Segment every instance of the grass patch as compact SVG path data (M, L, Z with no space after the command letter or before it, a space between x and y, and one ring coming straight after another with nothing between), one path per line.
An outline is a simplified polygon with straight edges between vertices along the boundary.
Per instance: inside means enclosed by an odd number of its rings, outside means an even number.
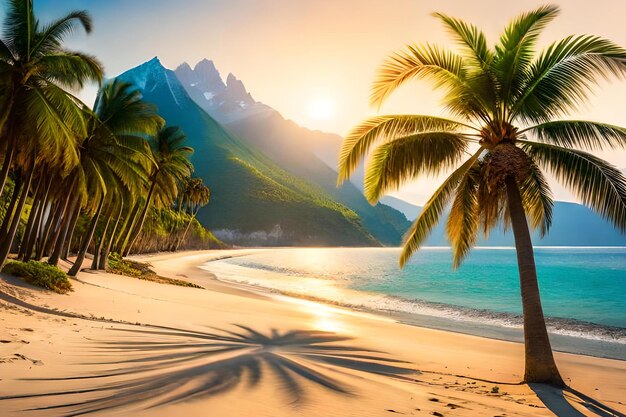
M111 253L109 256L109 267L106 271L116 274L154 282L164 284L203 289L204 288L200 286L187 281L169 278L161 276L151 269L149 263L144 263L126 259L123 259L118 253Z
M67 275L57 267L47 263L34 261L25 262L13 261L7 263L2 270L3 273L19 277L23 279L30 284L45 288L61 294L64 294L72 290L72 286Z

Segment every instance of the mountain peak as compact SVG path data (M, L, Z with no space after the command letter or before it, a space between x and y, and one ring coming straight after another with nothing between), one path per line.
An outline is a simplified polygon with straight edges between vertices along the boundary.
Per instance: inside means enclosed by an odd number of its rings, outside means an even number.
M217 73L218 72L215 66L213 61L205 58L198 62L194 68L194 71L200 71L213 72Z
M183 63L179 65L176 69L177 70L192 71L193 71L191 67L187 62L183 62Z
M194 72L190 65L186 62L184 62L176 68L175 71L176 76L181 80L192 80L196 77L194 77Z
M142 64L149 67L164 68L158 56L156 56Z
M193 86L199 86L205 92L214 94L227 88L213 62L205 58L198 62L193 69L186 63L181 64L175 71L176 74L179 79L186 87Z
M157 56L119 75L117 78L134 85L143 92L157 90L171 94L173 101L178 105L181 98L188 96L184 88L180 83L172 71L164 67Z
M234 82L238 81L237 79L232 72L228 74L226 82L228 86L229 85Z
M198 62L192 71L188 66L183 64L176 69L176 75L193 100L212 116L224 123L248 115L271 111L268 107L255 101L247 91L242 81L229 72L224 82L215 66L213 61L205 58Z
M242 81L237 79L232 73L229 73L227 77L226 84L227 87L230 91L231 96L236 99L241 100L245 100L248 96L246 89Z

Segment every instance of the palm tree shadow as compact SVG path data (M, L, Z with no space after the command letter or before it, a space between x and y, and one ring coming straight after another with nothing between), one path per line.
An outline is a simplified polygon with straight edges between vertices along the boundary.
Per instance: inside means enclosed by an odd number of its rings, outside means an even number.
M566 399L564 395L564 391L570 392L576 396L576 400L591 412L600 417L626 417L625 415L595 400L590 397L571 388L562 389L549 385L544 384L530 383L530 387L549 410L553 412L558 417L585 417L585 415L574 408Z
M332 376L349 370L413 381L408 375L417 374L416 370L406 367L407 363L390 358L382 352L341 344L352 339L334 333L305 330L279 331L273 328L267 335L242 325L236 325L234 330L218 330L213 333L154 326L144 329L113 328L119 335L116 340L99 343L96 347L98 353L122 359L88 363L105 367L104 371L93 374L47 379L28 379L32 381L79 381L84 387L80 389L0 398L4 400L43 397L49 399L88 393L89 399L34 408L29 410L45 410L58 409L65 416L78 416L101 411L133 406L147 409L214 396L230 391L244 384L249 388L258 387L266 374L272 374L279 383L279 387L292 404L305 401L306 387L309 383L340 394L353 395L349 387Z

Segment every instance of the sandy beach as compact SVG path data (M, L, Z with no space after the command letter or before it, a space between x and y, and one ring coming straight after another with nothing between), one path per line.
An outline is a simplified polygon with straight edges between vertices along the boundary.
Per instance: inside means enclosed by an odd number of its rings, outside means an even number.
M557 352L556 359L566 383L576 392L519 384L523 367L523 348L521 344L411 326L380 316L259 291L247 287L224 283L199 266L213 258L236 255L237 251L206 251L137 257L150 263L160 275L197 283L205 289L178 287L104 273L81 272L73 283L74 291L68 295L55 294L3 275L0 279L0 415L74 416L86 414L132 416L392 416L397 414L423 416L620 416L626 414L626 362Z

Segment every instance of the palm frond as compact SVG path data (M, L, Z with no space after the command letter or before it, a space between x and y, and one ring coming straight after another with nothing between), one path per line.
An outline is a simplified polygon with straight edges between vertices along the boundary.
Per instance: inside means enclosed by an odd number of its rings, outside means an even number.
M538 141L564 147L572 147L590 150L601 150L607 148L626 148L626 128L608 124L589 121L571 120L561 120L544 123L527 128L519 132L520 134L526 132L531 133Z
M94 111L101 123L117 135L142 135L151 136L155 135L164 124L163 119L158 115L156 105L142 101L141 93L136 87L131 84L116 79L105 84L100 90L94 107Z
M63 51L53 54L49 54L37 59L33 62L31 72L63 87L71 89L80 89L88 82L94 82L101 83L103 75L103 66L96 58L90 55L78 52Z
M417 115L390 115L369 118L351 130L342 143L339 155L338 168L339 166L338 186L349 178L358 165L365 157L373 145L379 141L386 140L392 140L399 137L430 131L444 131L457 132L464 128L472 128L457 121L437 117Z
M550 144L528 141L519 141L521 146L537 163L553 172L559 181L574 192L581 201L604 218L610 221L622 232L626 232L626 177L616 168L602 159L583 151L565 148Z
M442 21L450 33L461 47L463 53L463 57L470 62L477 68L481 70L488 70L493 59L493 53L488 47L485 34L474 25L455 18L442 13L434 13L433 15Z
M479 210L477 194L478 186L480 179L480 170L477 165L473 165L463 176L455 192L456 194L450 212L446 227L447 236L451 244L453 255L453 268L457 269L476 241L479 222Z
M622 79L626 77L626 50L609 40L594 36L582 35L580 36L570 36L549 46L530 67L520 89L521 93L513 105L510 117L537 123L544 123L575 109L586 99L599 78L609 79L612 75Z
M44 88L34 88L27 96L24 117L32 122L29 126L25 126L24 134L32 134L37 140L37 152L45 151L45 157L61 165L66 172L78 163L77 137L85 134L85 127L82 111L75 101L62 90L49 84Z
M559 14L560 10L558 6L546 5L522 14L511 22L505 29L496 48L495 58L493 64L500 86L500 97L503 103L509 104L519 91L534 54L534 48L538 38L543 29Z
M538 166L533 162L530 167L529 175L519 185L523 205L531 226L536 229L539 228L542 237L546 235L551 225L552 221L553 197L548 183Z
M487 238L492 230L500 225L502 225L506 231L509 221L507 213L507 202L505 186L503 182L497 182L493 183L489 181L490 177L485 168L486 164L484 162L481 166L482 171L481 173L482 179L479 183L477 192L477 196L479 209L479 221L484 237ZM489 158L489 153L485 158Z
M90 33L92 29L92 20L87 11L73 11L72 12L44 27L37 35L36 41L32 48L32 54L39 54L56 51L60 48L65 38L76 30L77 25L82 26L86 33Z
M454 166L463 155L467 147L466 139L454 133L440 131L419 133L395 139L387 142L378 147L373 153L366 170L364 186L364 193L369 202L373 204L387 191L398 188L401 184L424 173L431 175L436 175Z
M444 88L449 96L463 99L451 100L447 101L465 109L465 113L486 113L475 94L468 84L466 77L466 71L462 57L452 52L433 45L411 45L405 50L392 55L383 63L373 84L370 97L371 104L379 107L389 95L399 87L408 81L428 78L434 82L433 89ZM456 112L461 112L459 107Z
M404 266L413 254L417 251L437 224L454 191L466 173L476 162L484 149L480 148L478 151L449 176L435 192L424 206L420 215L412 225L405 235L403 246L399 261L400 267Z
M0 39L0 61L4 62L5 63L9 62L9 63L14 61L15 57L13 53L9 47L4 41Z
M4 40L7 45L13 52L17 58L28 57L30 53L31 45L37 31L38 23L34 13L32 0L8 0L3 30Z

